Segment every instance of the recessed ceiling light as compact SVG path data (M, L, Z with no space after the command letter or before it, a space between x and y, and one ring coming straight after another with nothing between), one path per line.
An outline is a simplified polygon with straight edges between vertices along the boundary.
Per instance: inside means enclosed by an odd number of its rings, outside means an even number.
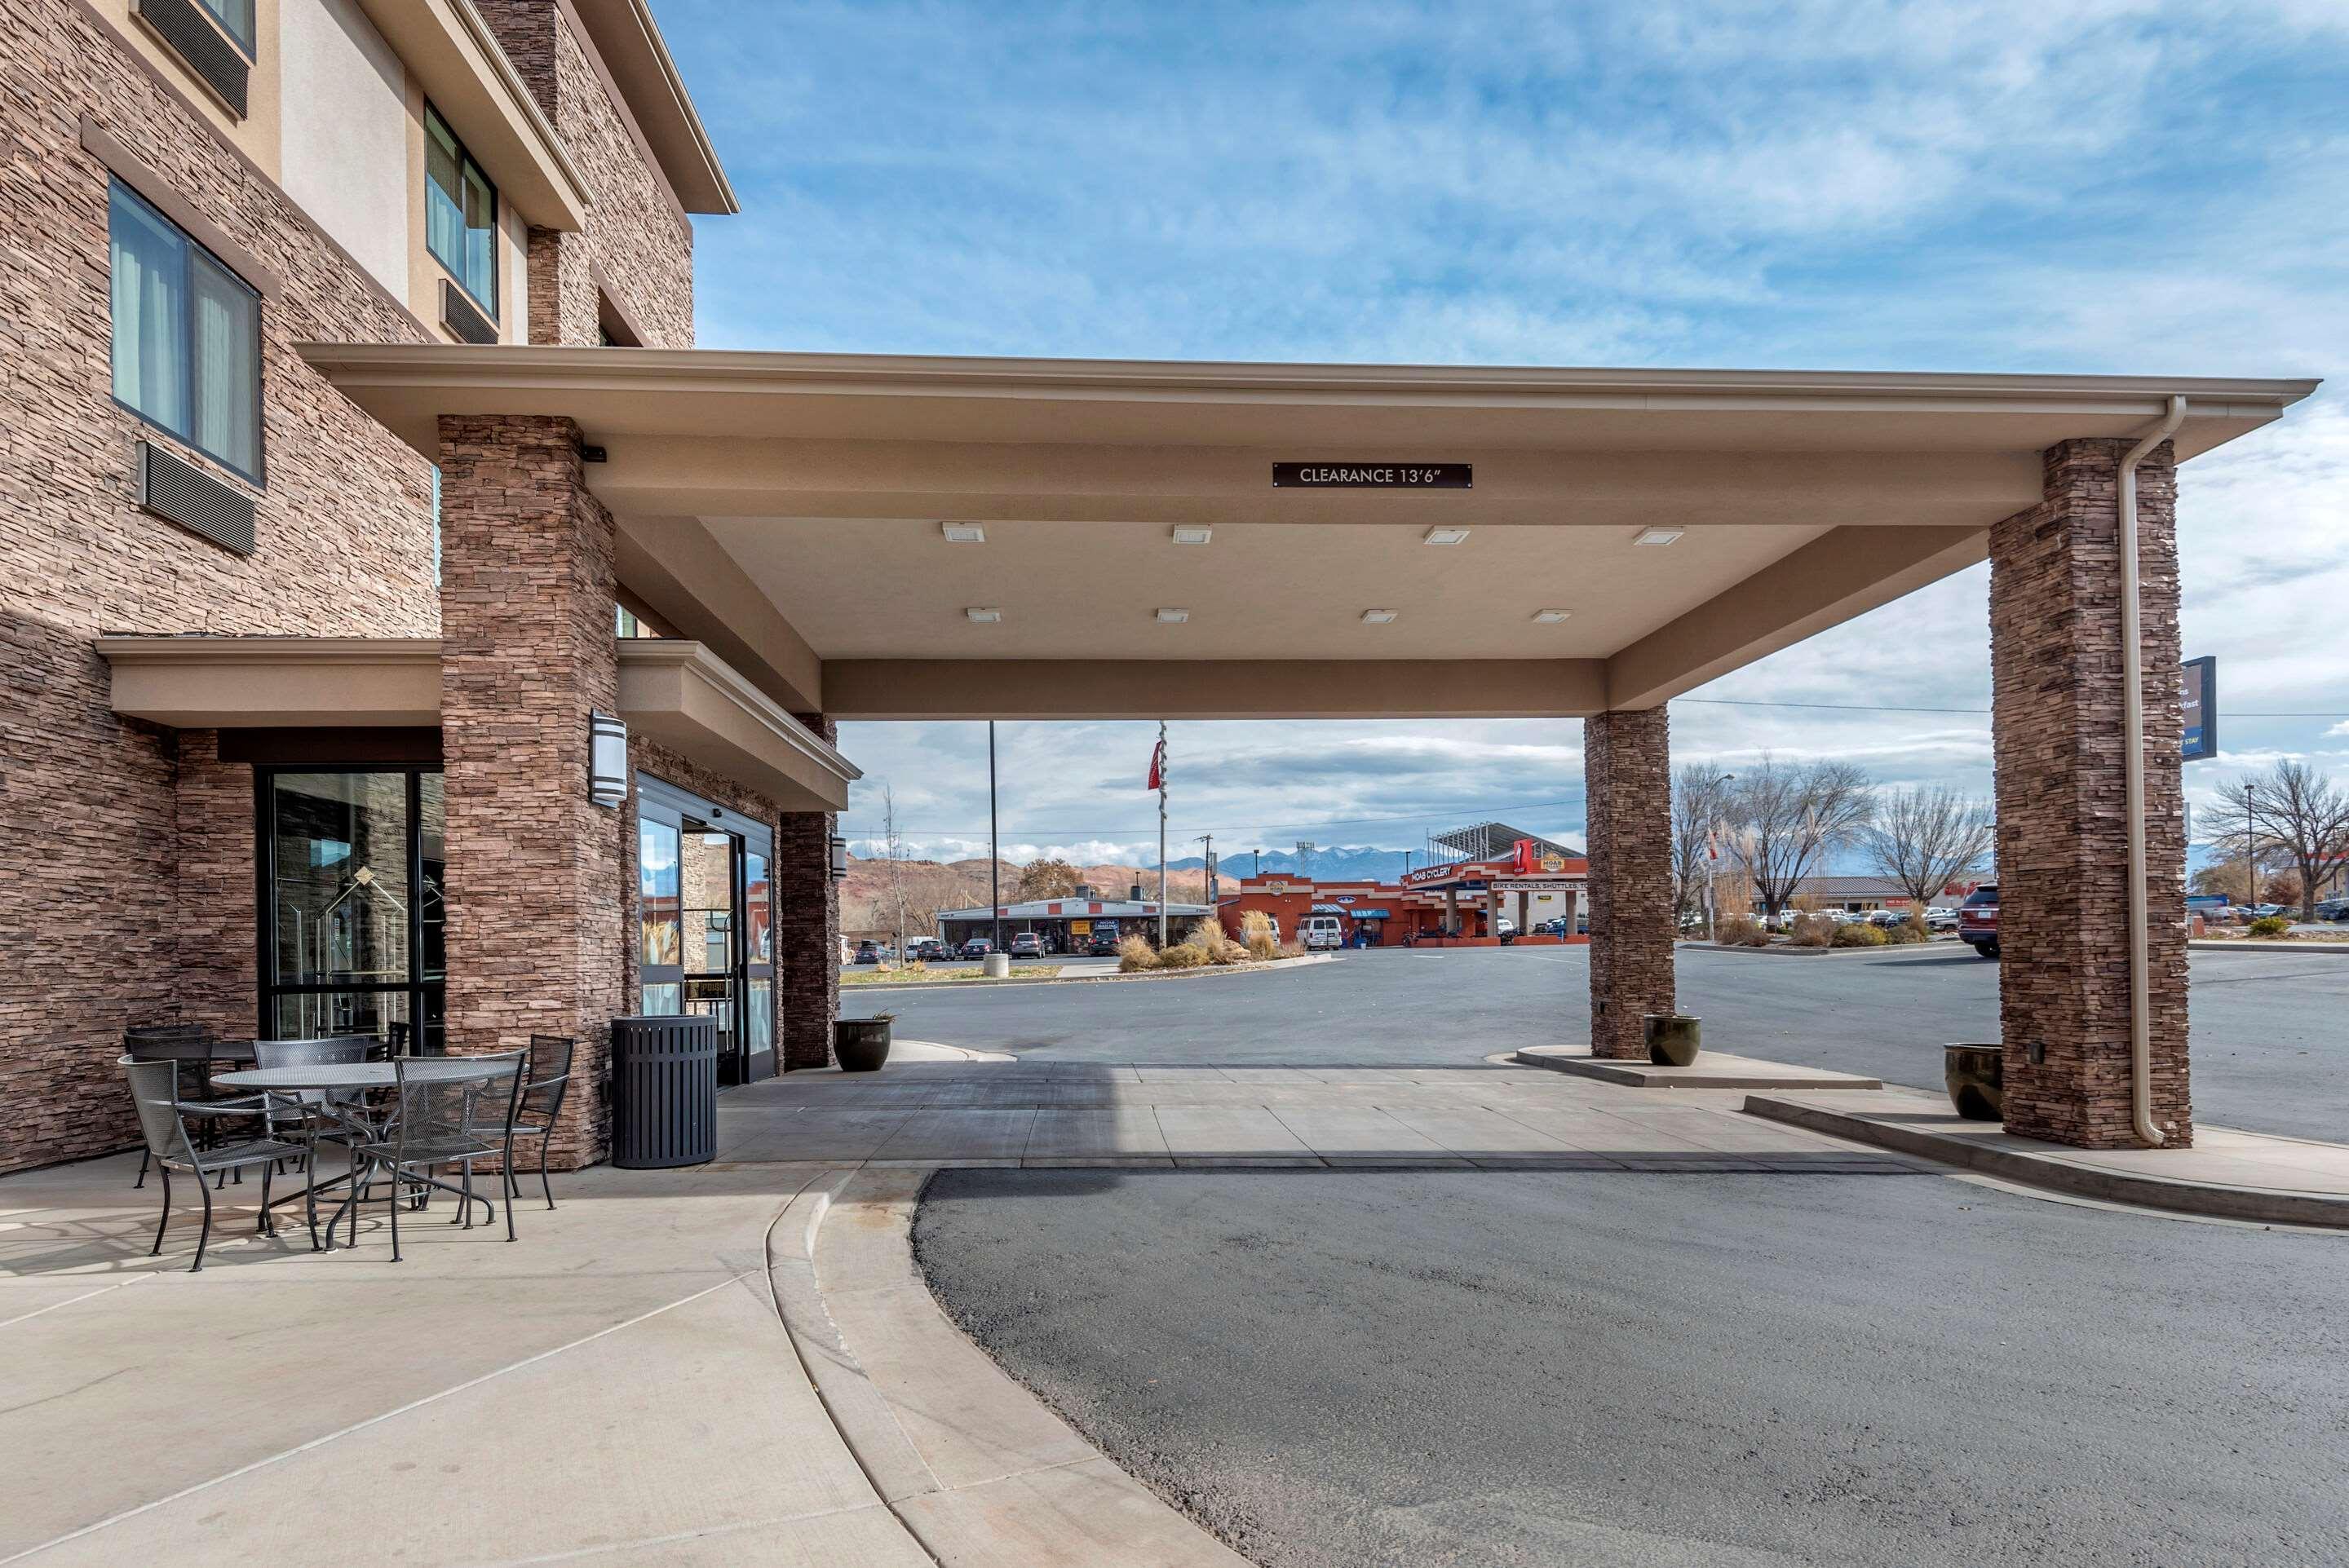
M1651 527L1643 530L1635 536L1634 544L1644 546L1663 546L1674 543L1682 536L1684 530L1675 527Z
M942 522L941 527L945 540L949 542L961 543L985 543L984 527L978 523L957 522Z
M1213 528L1206 526L1176 526L1172 529L1172 542L1176 544L1186 545L1206 545L1211 541Z
M1552 608L1538 610L1533 614L1532 620L1538 624L1560 624L1569 618L1570 612L1567 610Z
M1374 608L1364 610L1361 618L1366 624L1381 624L1393 622L1397 617L1398 612L1392 609Z
M1158 622L1173 624L1187 622L1188 613L1187 609L1162 607L1155 610L1155 617Z
M966 609L966 616L973 623L990 624L1001 622L1004 614L999 607L969 607Z
M1464 541L1468 536L1470 531L1464 527L1433 527L1429 529L1424 536L1423 542L1430 545L1455 545Z

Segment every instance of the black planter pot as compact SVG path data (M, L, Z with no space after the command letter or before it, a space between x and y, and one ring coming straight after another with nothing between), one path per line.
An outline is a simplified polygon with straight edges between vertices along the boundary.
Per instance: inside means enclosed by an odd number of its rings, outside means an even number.
M890 1052L892 1020L888 1018L836 1021L834 1032L834 1052L841 1069L845 1072L876 1071L884 1066Z
M1673 1015L1643 1015L1644 1039L1652 1064L1687 1067L1694 1061L1701 1048L1701 1019L1695 1016Z
M1997 1044L1955 1043L1945 1045L1945 1085L1955 1109L1966 1119L2002 1121L2002 1047Z

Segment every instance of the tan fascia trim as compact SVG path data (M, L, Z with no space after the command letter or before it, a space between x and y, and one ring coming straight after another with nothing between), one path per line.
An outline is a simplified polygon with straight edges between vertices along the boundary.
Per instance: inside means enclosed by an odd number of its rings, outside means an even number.
M837 720L1044 719L1237 719L1582 717L1606 707L1604 660L833 660L824 665L825 715Z
M971 395L1131 397L1143 394L1163 401L1331 402L1358 397L1410 404L1516 402L1631 411L1783 407L1821 412L1914 408L1918 411L2161 412L2175 392L2213 415L2271 416L2321 387L2319 379L2240 378L1885 372L1816 372L1085 360L819 354L751 350L512 347L487 358L439 346L315 345L302 349L316 366L349 386L463 384L518 389L678 390L760 392L939 390Z
M624 514L617 521L615 565L619 585L677 635L706 643L750 680L795 712L823 711L823 665L813 649L697 517Z
M584 229L593 196L555 131L471 0L358 0L365 12L499 190L534 227L574 232Z
M863 774L833 748L697 642L621 638L619 644L618 707L630 730L769 797L786 810L842 810L847 804L849 785Z
M275 272L195 208L147 163L133 153L87 112L78 119L78 144L119 179L217 257L265 300L281 297L284 286Z
M741 208L646 0L569 0L566 7L577 17L683 208L696 213L735 214Z
M1988 558L1988 532L1980 529L1886 525L1836 528L1614 655L1605 665L1606 707L1616 709L1646 709Z
M416 639L246 636L106 635L95 639L95 649L111 666L111 709L119 715L180 728L314 727L430 727L440 722L440 641Z

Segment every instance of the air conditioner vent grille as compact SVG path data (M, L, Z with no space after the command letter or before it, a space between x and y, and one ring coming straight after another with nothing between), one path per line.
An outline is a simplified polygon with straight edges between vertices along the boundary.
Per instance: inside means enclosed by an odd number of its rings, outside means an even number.
M497 326L481 313L452 281L443 278L441 282L442 322L461 342L477 345L496 345L500 340Z
M239 554L251 555L255 548L255 503L250 496L214 479L153 443L142 441L138 446L139 500L143 508Z
M242 52L188 0L133 0L132 11L204 81L241 119L248 113L249 63Z

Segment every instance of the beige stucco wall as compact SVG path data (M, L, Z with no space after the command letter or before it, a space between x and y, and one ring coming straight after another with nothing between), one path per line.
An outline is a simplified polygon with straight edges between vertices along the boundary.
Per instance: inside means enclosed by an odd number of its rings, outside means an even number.
M416 222L407 191L411 173L408 79L404 66L352 0L284 0L276 37L283 82L281 183L295 201L378 281L402 299L409 299L410 232ZM420 182L420 147L413 167Z

